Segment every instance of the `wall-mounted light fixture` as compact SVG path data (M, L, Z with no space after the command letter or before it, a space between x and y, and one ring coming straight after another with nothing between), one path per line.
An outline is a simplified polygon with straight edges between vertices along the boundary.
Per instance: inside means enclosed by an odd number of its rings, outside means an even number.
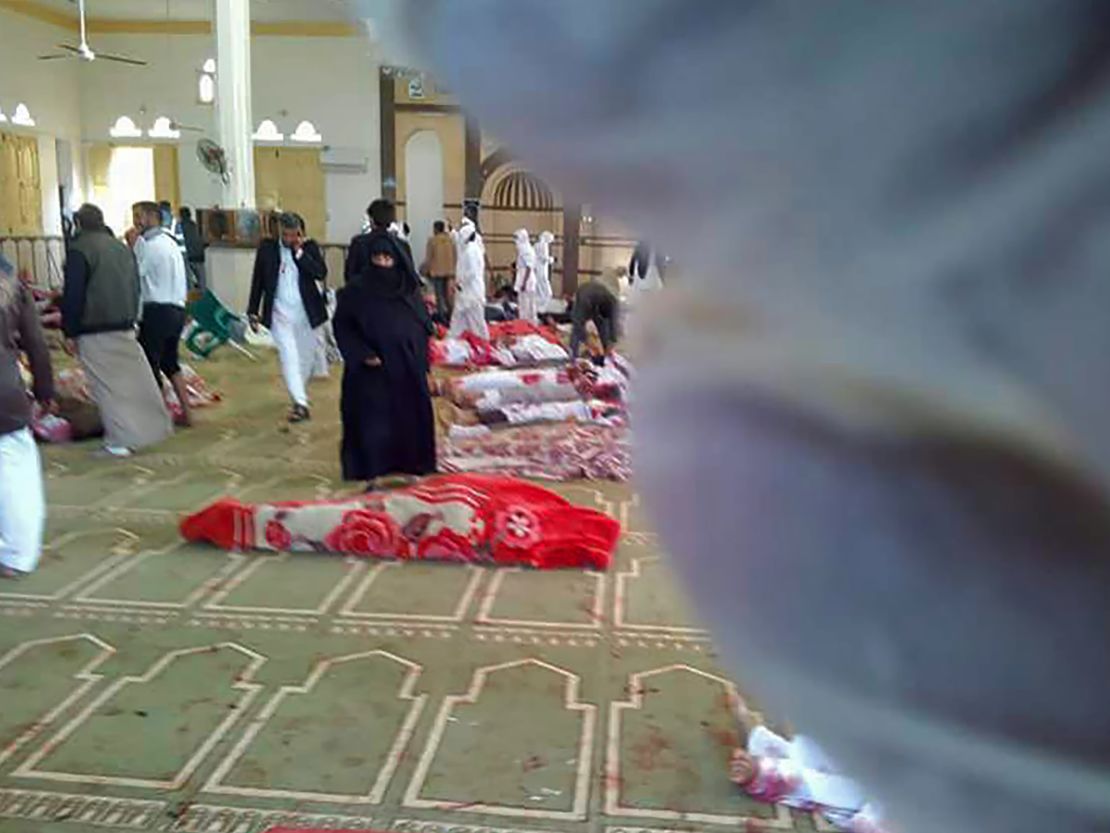
M216 61L212 58L208 58L204 63L198 75L197 99L200 104L213 104L216 97Z

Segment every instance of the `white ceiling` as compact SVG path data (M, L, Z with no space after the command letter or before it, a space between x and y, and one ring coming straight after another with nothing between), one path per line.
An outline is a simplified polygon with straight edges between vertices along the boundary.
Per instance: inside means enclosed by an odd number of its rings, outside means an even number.
M214 0L86 0L86 13L90 18L152 20L212 20ZM262 21L314 20L319 21L343 21L349 19L345 0L251 0L252 19ZM39 6L77 16L76 0L33 0Z

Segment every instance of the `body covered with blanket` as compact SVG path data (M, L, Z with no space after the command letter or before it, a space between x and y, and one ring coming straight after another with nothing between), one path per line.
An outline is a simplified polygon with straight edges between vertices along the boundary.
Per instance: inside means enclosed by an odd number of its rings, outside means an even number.
M453 561L538 567L607 569L620 536L620 524L606 514L572 505L558 494L526 482L506 477L474 475L443 475L403 489L333 501L245 504L232 499L223 499L182 521L181 532L187 540L208 542L232 551L256 549L289 552L330 552L369 557Z

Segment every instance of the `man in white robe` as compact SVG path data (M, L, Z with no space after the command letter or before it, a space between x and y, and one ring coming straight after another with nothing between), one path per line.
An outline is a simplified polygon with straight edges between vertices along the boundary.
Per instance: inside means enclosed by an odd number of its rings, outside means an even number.
M553 297L553 291L551 281L551 269L555 259L551 254L551 245L554 240L554 235L548 230L541 232L535 245L536 277L539 310L543 312Z
M263 240L256 257L248 309L248 319L256 333L260 325L269 328L277 349L283 377L292 405L288 418L289 423L301 423L311 418L307 386L316 363L318 348L316 329L328 320L327 306L321 288L326 280L327 269L323 254L316 242L305 238L303 220L297 215L288 212L280 217L281 240Z
M473 222L465 218L457 234L459 253L457 260L456 277L458 288L452 313L449 334L449 338L458 338L468 331L479 337L488 340L489 332L485 317L485 254L484 243Z
M518 294L519 318L530 323L538 323L539 301L538 283L536 273L536 254L526 229L520 228L514 234L517 253L514 291Z

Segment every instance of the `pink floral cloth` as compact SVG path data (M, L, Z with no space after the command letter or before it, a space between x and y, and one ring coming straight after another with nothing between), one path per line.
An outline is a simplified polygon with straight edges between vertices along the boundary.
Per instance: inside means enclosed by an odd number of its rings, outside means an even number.
M626 428L576 423L540 425L485 432L469 437L447 436L439 444L439 468L445 472L469 472L484 471L521 477L559 481L582 479L604 481L627 481L631 474L631 456L630 439Z
M222 400L222 395L208 386L204 379L189 366L184 363L181 367L182 377L185 383L190 407L194 409L206 407L216 404ZM163 394L166 401L167 407L174 418L181 416L182 411L175 392L169 382L163 378Z
M66 443L73 439L73 429L66 419L49 414L36 405L31 428L38 440L49 443ZM65 398L93 405L94 401L83 368L77 367L61 370L56 376L56 389L59 400ZM216 404L222 400L222 395L213 389L188 365L183 364L181 369L191 408L202 408ZM167 380L163 379L163 394L168 411L175 419L181 416L182 411L175 392Z

